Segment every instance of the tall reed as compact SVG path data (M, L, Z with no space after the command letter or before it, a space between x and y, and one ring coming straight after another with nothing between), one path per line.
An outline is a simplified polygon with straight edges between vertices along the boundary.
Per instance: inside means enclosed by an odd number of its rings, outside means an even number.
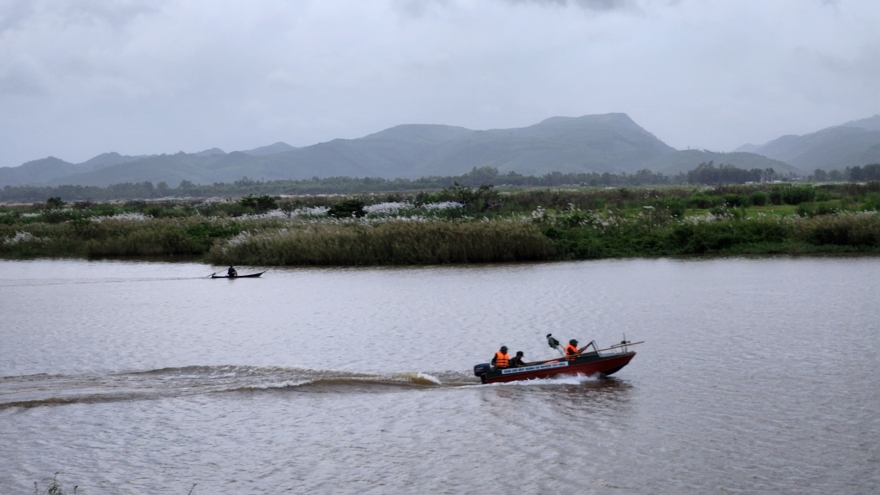
M273 265L379 265L465 263L544 260L552 257L554 253L551 244L537 226L521 221L506 221L485 222L398 221L376 224L361 223L311 224L304 227L239 237L225 244L214 247L206 256L209 261L219 264L227 263Z
M196 217L180 219L161 219L139 220L110 218L99 221L87 219L60 223L31 223L20 225L0 225L0 256L12 257L57 256L149 256L172 255L199 255L208 252L215 239L231 238L244 228L240 223Z
M880 201L876 183L849 187L854 196L842 196L840 187L790 188L763 185L707 188L536 190L493 196L494 204L463 207L459 202L443 204L414 201L387 205L376 202L400 197L360 196L358 201L369 201L362 218L330 218L321 203L338 204L344 197L296 199L262 215L238 214L207 201L203 204L75 205L71 208L32 206L0 207L0 258L50 257L203 256L216 263L271 265L355 265L455 263L703 254L880 252L880 215L875 211ZM813 195L816 201L801 202L798 207L754 207L762 203L784 203L786 191L792 203Z
M827 245L850 246L861 248L875 248L880 247L880 215L876 212L863 212L861 213L845 213L834 215L823 215L801 220L795 223L793 227L793 237L798 240L819 246Z

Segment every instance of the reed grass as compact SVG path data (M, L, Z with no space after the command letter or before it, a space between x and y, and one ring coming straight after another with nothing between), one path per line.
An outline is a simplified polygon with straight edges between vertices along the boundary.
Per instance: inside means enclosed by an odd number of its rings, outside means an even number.
M880 214L873 212L864 212L862 213L846 213L816 216L793 223L792 235L794 239L816 246L849 246L860 249L880 248Z
M365 216L327 215L349 197L283 199L277 209L257 214L237 201L100 204L91 203L0 206L0 258L62 257L143 257L202 256L214 263L269 265L352 265L468 263L648 256L759 253L880 253L880 190L876 182L865 185L783 188L766 185L702 188L533 190L501 194L485 189L469 204L451 200L431 203L429 195L363 195L354 197ZM463 189L445 193L471 198ZM487 198L497 202L488 207L479 202Z
M186 255L200 255L206 253L216 239L226 239L242 231L244 226L238 223L193 217L181 219L164 219L136 220L111 218L102 220L81 220L58 223L29 223L18 225L0 225L0 256L14 258L41 257L165 256Z
M446 222L442 221L394 221L375 225L364 222L324 224L313 224L306 227L240 237L226 244L217 246L208 253L207 260L217 264L231 263L263 265L348 265L473 263L546 260L554 255L552 245L537 226L526 222L505 220L501 221Z
M584 216L576 212L540 216L544 234L553 241L557 257L574 259L645 256L722 254L776 254L866 252L880 253L880 216L877 212L843 213L810 217L771 215L752 217L745 216L740 209L732 209L715 216L711 213L698 217L677 218L650 210L636 217L614 216ZM579 222L572 222L572 218L579 218Z

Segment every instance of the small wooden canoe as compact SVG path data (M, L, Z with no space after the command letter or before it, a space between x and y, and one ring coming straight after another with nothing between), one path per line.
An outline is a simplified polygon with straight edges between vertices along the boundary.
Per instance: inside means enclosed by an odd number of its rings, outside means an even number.
M232 277L231 277L227 275L216 275L216 273L211 275L211 278L215 278L213 279L220 278L256 278L261 276L265 271L257 273L244 275L239 275Z

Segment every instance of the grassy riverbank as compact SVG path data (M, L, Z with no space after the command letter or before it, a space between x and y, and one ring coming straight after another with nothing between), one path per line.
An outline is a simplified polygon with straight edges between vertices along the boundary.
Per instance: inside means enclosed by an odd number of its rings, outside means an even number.
M499 192L488 186L476 189L456 186L433 193L277 198L267 196L204 202L179 201L65 204L56 198L44 204L0 206L0 258L63 257L198 256L217 264L284 265L349 265L426 264L581 259L644 256L742 254L880 253L880 183L816 186L759 185L706 188L683 187L646 189L543 189Z

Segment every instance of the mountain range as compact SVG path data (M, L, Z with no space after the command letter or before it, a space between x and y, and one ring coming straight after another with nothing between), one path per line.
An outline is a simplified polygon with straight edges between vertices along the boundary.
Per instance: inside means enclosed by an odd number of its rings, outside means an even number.
M52 157L28 162L18 167L0 168L0 185L87 185L102 186L124 182L165 182L173 187L184 180L199 184L236 181L246 176L256 180L299 179L334 176L400 178L460 175L476 167L492 166L502 173L513 171L528 175L543 175L554 171L579 173L586 172L632 173L644 169L670 174L691 170L701 163L712 161L748 169L772 168L778 172L801 175L816 168L834 169L880 162L880 115L826 129L804 136L785 136L762 145L746 145L729 154L700 150L677 150L667 145L622 113L575 117L553 117L529 127L478 131L447 125L400 125L357 139L340 139L298 148L281 142L249 150L228 152L217 148L191 153L133 156L105 153L77 165Z
M880 163L880 114L865 119L852 121L804 135L788 135L780 137L762 145L753 145L749 144L742 146L734 151L754 153L790 164L805 171L811 172L817 169L829 170L841 170L847 167L862 166L867 164Z

